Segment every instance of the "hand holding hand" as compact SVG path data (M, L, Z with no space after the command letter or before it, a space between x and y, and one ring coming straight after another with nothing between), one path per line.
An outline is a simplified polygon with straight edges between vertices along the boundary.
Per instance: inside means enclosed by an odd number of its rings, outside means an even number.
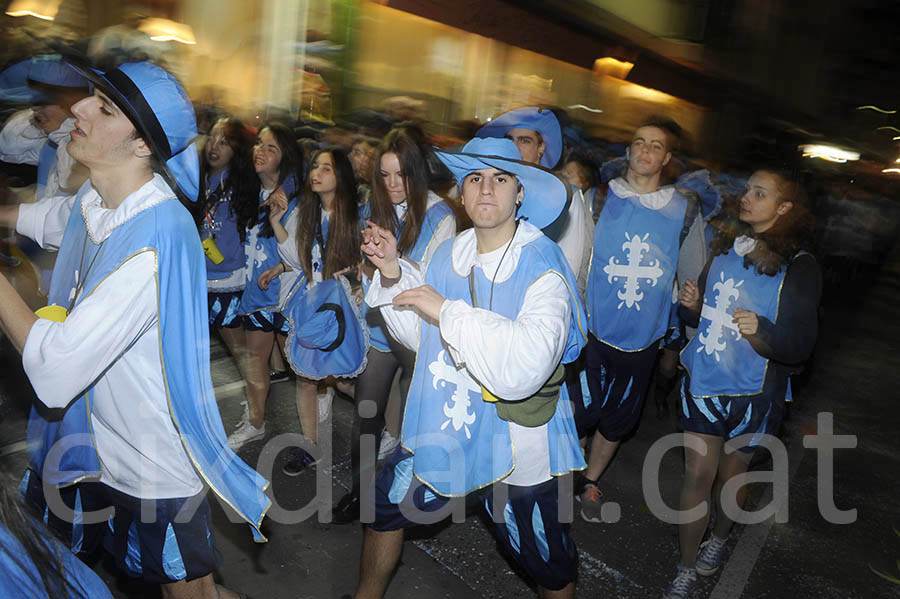
M288 204L287 196L281 187L278 187L267 199L263 204L263 206L268 206L269 210L269 219L272 224L279 222L284 214L286 213Z
M397 241L392 232L377 225L370 221L366 221L368 226L362 233L363 237L362 251L369 259L386 277L395 278L400 276L399 255L397 248Z

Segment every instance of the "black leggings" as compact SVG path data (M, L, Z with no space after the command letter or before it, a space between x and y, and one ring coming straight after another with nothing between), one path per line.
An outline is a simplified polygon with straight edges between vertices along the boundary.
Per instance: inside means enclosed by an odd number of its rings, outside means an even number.
M366 484L370 484L374 476L378 447L385 422L385 413L389 398L392 382L398 369L402 369L399 381L401 400L401 421L412 374L415 354L404 348L398 348L390 352L383 352L371 347L367 354L367 367L357 379L355 394L356 412L351 439L351 452L353 483L352 493L358 495L360 487L360 474L364 472ZM362 435L371 435L375 440L375 453L367 452L361 456L360 441Z

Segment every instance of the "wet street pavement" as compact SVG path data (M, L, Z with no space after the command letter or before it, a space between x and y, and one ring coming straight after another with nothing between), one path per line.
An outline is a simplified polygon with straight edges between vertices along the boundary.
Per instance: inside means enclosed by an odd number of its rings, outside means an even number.
M900 420L900 322L895 299L900 293L900 252L894 256L852 306L826 305L816 356L807 382L795 390L796 399L783 431L788 477L786 497L767 483L754 484L750 504L778 513L759 523L736 527L728 541L728 562L717 575L699 582L694 598L827 598L858 599L900 597L900 564L900 444L896 428ZM670 413L660 418L652 400L648 402L636 435L621 446L619 454L601 481L605 501L618 503L622 517L616 523L592 524L581 520L576 508L572 531L580 556L577 597L660 598L674 572L678 556L677 529L654 515L642 480L657 463L661 498L668 506L676 507L682 467L681 450L670 450L657 462L644 460L657 440L677 430L675 395L669 397ZM317 514L292 524L265 523L268 544L253 544L248 527L232 523L213 500L218 544L224 560L218 576L225 585L261 599L338 598L355 588L362 531L359 525L341 526L320 522ZM400 567L387 593L389 599L458 597L523 598L536 593L500 554L488 527L477 510L463 523L416 531L408 537ZM349 434L354 409L348 400L335 399L332 421L332 469L311 470L291 479L281 473L284 454L275 456L271 492L284 512L310 506L322 506L321 514L349 488ZM0 408L0 468L19 474L26 464L23 442L28 391L21 383L21 367L7 344L2 357L4 402ZM240 415L244 391L233 362L218 343L212 349L213 376L226 430L232 430ZM298 431L293 382L274 384L267 412L268 441L280 433ZM833 450L833 491L823 490L830 467L826 452L814 449L814 436L831 413L834 433L856 447ZM116 579L103 559L95 565L119 597L153 597L155 593L142 585ZM851 524L828 523L819 510L832 499L837 510L856 510ZM261 441L243 447L240 456L255 467L271 457ZM757 472L772 472L771 462L763 462ZM316 475L324 481L316 495Z

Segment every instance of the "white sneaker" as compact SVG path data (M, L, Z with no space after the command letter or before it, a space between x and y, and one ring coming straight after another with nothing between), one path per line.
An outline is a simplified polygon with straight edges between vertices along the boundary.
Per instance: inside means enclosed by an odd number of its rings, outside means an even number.
M325 393L319 394L317 395L318 407L318 422L325 422L331 416L332 410L332 405L335 392L334 388L328 387Z
M384 429L380 442L377 460L384 460L399 445L400 441L399 439L392 436L387 429Z
M255 427L247 421L242 421L228 438L227 441L232 450L236 451L248 442L261 438L265 435L265 423L259 428Z

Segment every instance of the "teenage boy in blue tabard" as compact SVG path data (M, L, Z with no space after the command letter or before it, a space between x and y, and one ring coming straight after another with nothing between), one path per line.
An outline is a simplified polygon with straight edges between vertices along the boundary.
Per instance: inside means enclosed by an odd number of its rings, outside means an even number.
M611 461L621 441L637 426L659 348L659 342L668 329L675 281L693 280L703 268L706 256L702 217L694 204L673 186L661 186L662 169L671 159L680 128L672 121L657 120L645 123L636 130L626 151L627 169L624 175L611 180L595 226L591 262L587 283L586 302L590 334L584 357L586 382L590 394L584 394L582 405L576 402L576 417L580 435L591 440L583 493L579 495L582 517L589 522L601 522L602 493L596 483Z
M80 66L79 70L95 84L94 94L72 106L76 120L67 151L90 169L90 178L78 192L65 230L51 286L50 306L32 314L4 277L0 276L0 325L23 356L24 368L42 405L33 409L28 428L30 467L21 486L27 499L44 511L46 521L63 535L75 552L94 550L102 541L124 573L161 586L163 598L238 597L235 593L215 584L212 574L220 558L213 545L211 514L205 494L209 489L251 526L255 539L264 540L258 529L270 502L263 492L268 483L229 450L215 400L210 374L204 255L193 219L182 201L197 201L200 163L193 143L196 128L192 104L180 84L164 70L149 63L127 63L104 73ZM61 418L45 419L47 408L65 412ZM88 518L107 511L109 518L97 523ZM60 496L70 513L61 512ZM59 456L57 449L71 447Z
M482 492L485 507L495 520L498 539L538 585L542 597L574 597L577 552L566 523L559 521L559 477L584 467L561 365L576 359L586 339L584 315L573 274L558 246L539 231L558 217L566 201L566 185L551 172L525 163L513 141L500 138L473 139L458 154L436 153L460 184L462 203L474 227L443 243L421 269L399 257L392 233L372 225L365 231L363 250L379 270L365 299L371 308L380 307L393 337L418 353L402 426L401 445L389 458L375 485L375 515L365 534L357 598L382 597L401 552L405 528L414 525L404 501L423 513L443 508L453 499ZM491 493L496 484L504 493ZM495 497L507 497L501 505Z

